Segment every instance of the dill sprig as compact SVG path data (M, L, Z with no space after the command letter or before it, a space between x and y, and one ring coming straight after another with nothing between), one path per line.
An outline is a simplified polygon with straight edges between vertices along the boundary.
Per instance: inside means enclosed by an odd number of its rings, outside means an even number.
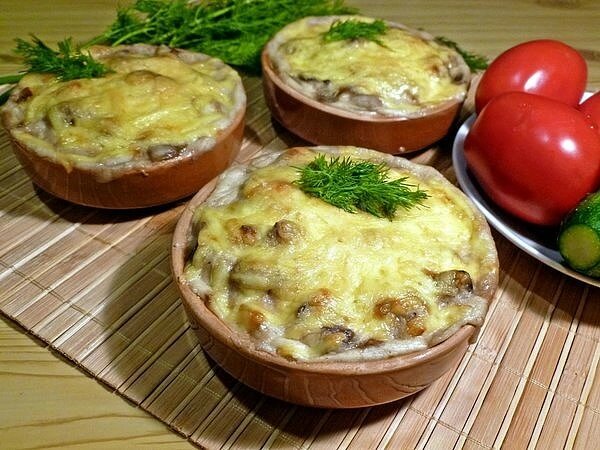
M13 89L14 88L9 88L1 93L0 96L0 105L1 105L7 102ZM1 82L1 76L0 78L0 84L5 84Z
M405 177L389 181L389 169L384 163L378 164L369 161L359 160L353 160L348 157L331 157L328 162L322 153L304 167L297 168L301 177L294 182L307 194L321 199L328 203L351 213L361 210L369 213L377 217L384 217L391 220L399 207L407 209L422 203L428 197L427 193L407 183Z
M323 34L323 38L325 42L331 42L345 40L365 40L374 42L384 47L384 45L378 36L384 35L388 28L384 21L380 19L370 22L361 21L352 19L346 20L337 20L331 25L328 31Z
M82 78L90 78L101 77L110 72L109 68L97 61L89 54L82 53L80 47L74 46L71 37L57 43L58 50L53 50L33 34L31 43L17 37L15 53L21 55L27 68L25 72L46 73L55 74L60 80L65 81ZM16 83L25 73L0 78L0 82L9 83Z
M318 16L356 13L356 9L345 6L343 0L217 0L199 2L190 2L186 0L137 0L132 6L118 10L116 21L101 35L95 38L89 43L130 44L134 43L161 44L200 52L220 58L227 63L253 73L260 73L260 54L263 47L270 38L285 25L306 16Z
M487 69L489 64L488 59L484 56L469 52L463 49L455 42L447 38L440 36L435 37L435 41L439 44L453 49L462 56L465 62L473 73Z

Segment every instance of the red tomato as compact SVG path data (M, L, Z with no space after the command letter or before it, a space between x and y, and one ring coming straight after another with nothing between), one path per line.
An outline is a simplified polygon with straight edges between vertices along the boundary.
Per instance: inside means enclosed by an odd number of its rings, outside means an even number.
M579 110L583 112L596 126L600 132L600 90L579 105Z
M540 225L556 225L588 193L598 189L600 182L600 137L592 125L580 111L566 104L544 97L526 93L513 92L500 95L490 101L477 117L465 141L464 150L468 166L483 189L497 205L523 220Z
M526 92L546 96L574 106L578 105L586 86L587 78L587 65L582 56L573 48L561 42L553 40L535 40L520 44L507 50L495 59L484 73L476 90L475 99L476 112L480 111L490 99L502 93L512 91Z

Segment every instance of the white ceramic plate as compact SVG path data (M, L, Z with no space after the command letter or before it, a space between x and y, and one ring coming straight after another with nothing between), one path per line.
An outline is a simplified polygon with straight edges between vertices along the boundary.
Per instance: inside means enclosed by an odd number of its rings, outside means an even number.
M591 285L600 287L600 280L592 278L576 272L564 265L563 260L557 249L556 242L556 230L533 226L519 220L502 211L487 198L468 170L464 154L464 141L475 119L474 115L467 119L460 128L454 141L452 155L454 167L458 182L462 189L484 215L492 227L518 247L533 257L545 264L567 275Z

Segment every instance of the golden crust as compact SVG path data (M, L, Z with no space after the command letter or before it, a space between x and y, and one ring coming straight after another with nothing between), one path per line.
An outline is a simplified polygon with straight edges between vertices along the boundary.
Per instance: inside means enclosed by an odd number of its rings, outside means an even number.
M304 18L288 25L278 32L265 48L274 70L284 83L309 98L342 110L367 115L377 115L387 117L419 117L444 103L464 100L470 80L470 71L460 54L449 48L436 43L432 36L422 31L411 29L401 24L385 21L393 37L388 38L388 32L382 36L383 45L366 41L350 41L325 43L320 37L333 23L346 20L356 20L370 22L376 19L362 16L325 16Z
M425 188L435 186L432 195L443 192L444 202L457 203L468 224L470 249L454 249L472 260L465 267L475 268L470 275L459 267L444 271L444 264L428 263L421 270L426 273L424 279L436 288L438 302L445 288L443 303L457 305L462 315L453 323L429 330L421 293L410 295L412 288L383 290L375 295L369 314L376 316L379 326L398 327L398 321L402 321L402 331L393 339L382 341L358 328L355 323L342 323L335 305L341 296L337 287L315 285L312 294L300 304L294 304L296 315L304 321L302 327L295 323L283 330L271 303L286 302L278 288L291 285L279 279L286 274L277 264L289 264L283 254L276 259L277 263L267 268L256 263L256 258L245 259L232 250L228 253L219 247L219 257L227 260L225 273L211 273L206 264L213 267L220 264L213 254L197 252L186 269L184 280L214 312L232 328L250 335L258 348L290 359L351 360L378 359L427 348L445 340L465 324L481 326L489 303L497 286L498 262L494 244L487 222L462 193L433 168L416 164L404 159L356 147L292 148L284 152L263 152L246 165L236 165L223 174L211 195L195 213L196 227L195 236L203 248L211 244L201 230L214 226L205 219L219 210L243 201L262 189L247 182L263 168L296 166L319 153L383 162L418 181ZM261 232L261 224L254 222L241 228L239 224L244 222L228 223L224 229L236 229L231 240L233 247L254 245L262 234L272 247L276 240L310 239L310 224L302 222L294 212L287 211L269 232ZM220 295L214 291L223 285L241 285L245 291L241 294L233 289L225 294L226 302L219 305L214 299ZM274 180L276 191L286 190L285 196L294 196L297 189L285 182ZM315 314L320 328L306 326L308 312ZM241 306L232 316L223 306L237 303ZM262 292L264 305L251 301L255 292ZM367 285L379 276L368 272L362 274ZM372 219L358 214L350 219L367 221ZM318 259L320 266L328 263L326 257ZM311 270L299 265L291 271ZM219 285L215 281L220 275L225 281ZM324 267L325 271L335 271L337 267ZM205 216L202 212L206 207L211 211ZM276 195L272 193L271 202L276 202ZM286 217L295 219L282 224ZM307 353L303 350L306 346L312 349ZM397 284L408 285L403 281L397 280ZM385 297L391 291L395 296ZM349 214L339 210L341 215Z
M22 79L0 112L2 124L6 129L16 157L35 184L57 197L82 205L115 209L141 208L165 204L191 195L229 166L239 152L243 137L246 97L239 74L221 61L202 54L169 48L139 44L128 46L107 47L97 46L89 49L93 56L113 69L112 73L102 78L61 82L49 74L29 74ZM209 95L205 95L212 87L216 87Z
M203 54L160 46L136 44L112 47L94 46L89 49L91 56L114 70L103 78L60 82L51 74L28 74L21 80L0 112L0 119L12 141L45 159L64 166L67 172L77 168L94 174L99 181L107 182L133 170L143 171L166 161L196 157L213 149L220 133L228 129L244 113L246 98L240 77L234 70L219 60ZM185 115L192 118L182 125L189 128L210 116L215 117L210 124L195 127L193 132L177 131L178 122L168 117L152 122L150 116L164 114L167 108L159 97L164 90L166 98L176 91L181 101L186 101L183 93L188 82L198 84L211 82L211 75L220 81L225 80L219 93L224 102L212 101L218 111L209 110L213 105L202 105L204 109L200 110L202 92L198 90L189 92L199 96L188 100L189 105L173 105L173 118L177 115L176 109L186 107ZM160 63L145 64L152 59L182 63L180 67L188 67L197 79L191 80L189 73L171 73L176 65L160 70ZM140 89L140 96L130 102L127 90ZM144 121L148 123L128 132L133 123ZM39 104L46 94L48 106ZM162 126L175 128L161 130ZM59 133L65 130L64 136Z

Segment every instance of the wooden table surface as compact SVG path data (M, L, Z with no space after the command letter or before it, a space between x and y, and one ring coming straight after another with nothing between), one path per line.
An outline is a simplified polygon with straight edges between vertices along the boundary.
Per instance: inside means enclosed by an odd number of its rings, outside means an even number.
M17 325L2 316L0 323L0 449L44 448L194 448L191 444L169 429L161 422L117 395L30 336ZM561 40L581 50L589 62L589 89L600 90L600 2L596 0L563 1L551 0L489 0L477 2L465 0L354 0L346 3L359 7L363 13L396 21L453 39L469 50L493 57L505 49L522 41L537 38L552 38ZM84 40L97 34L114 19L116 7L125 0L55 1L1 0L0 5L0 74L11 73L19 68L18 61L11 54L15 37L25 37L32 32L50 44L71 35L76 40ZM590 296L599 296L596 289Z

